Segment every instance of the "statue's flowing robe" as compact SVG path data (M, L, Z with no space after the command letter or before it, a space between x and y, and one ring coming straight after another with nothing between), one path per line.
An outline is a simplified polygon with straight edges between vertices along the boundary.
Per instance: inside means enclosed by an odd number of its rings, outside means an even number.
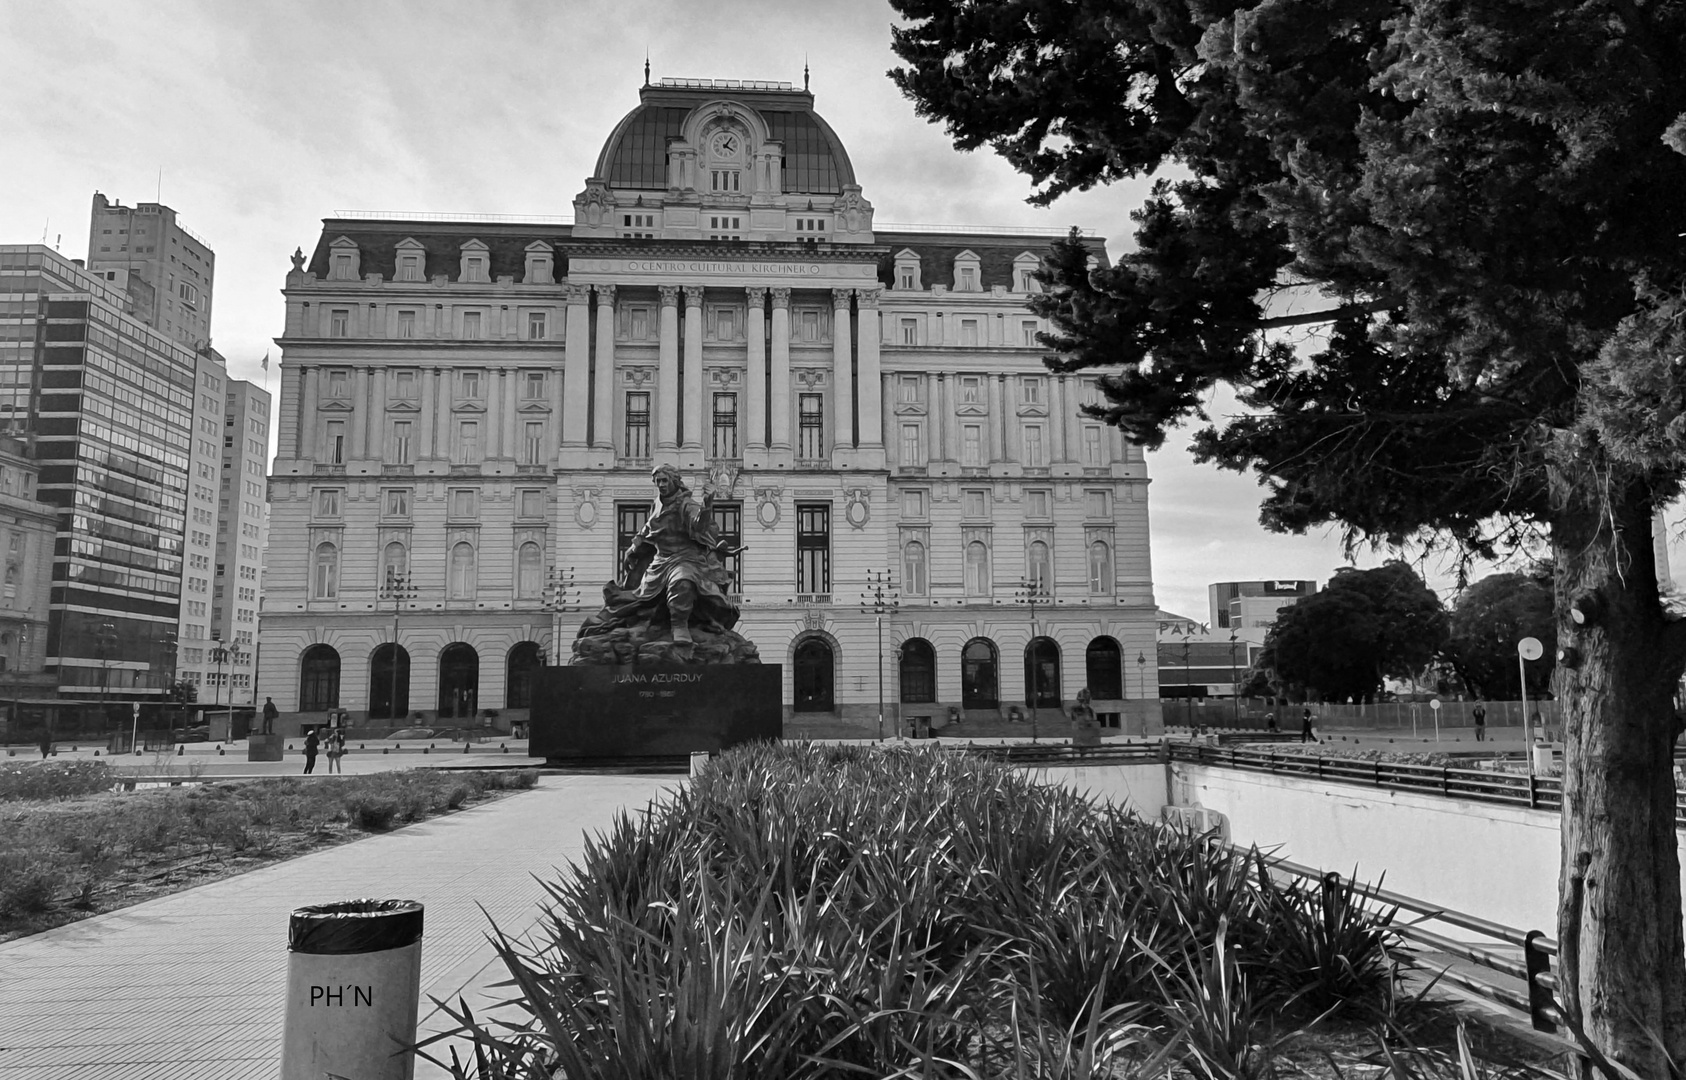
M732 629L738 618L738 609L726 595L730 579L714 550L720 539L708 512L681 490L664 503L660 502L632 541L631 549L650 557L635 589L614 581L604 586L604 607L580 627L580 638L616 629L666 621L666 597L670 585L681 580L694 583L697 595L690 622L718 630Z

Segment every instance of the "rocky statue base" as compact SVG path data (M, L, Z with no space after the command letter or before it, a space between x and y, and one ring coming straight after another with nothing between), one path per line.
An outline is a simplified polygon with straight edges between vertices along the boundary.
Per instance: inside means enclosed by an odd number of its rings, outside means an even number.
M720 631L695 625L692 630L694 640L689 643L675 642L665 627L643 625L614 629L575 639L570 665L638 665L659 664L700 665L761 664L756 644L732 630Z
M633 665L575 664L535 671L531 707L529 754L554 761L682 755L702 751L713 752L756 740L779 740L782 736L782 667L755 663L640 663ZM673 646L666 638L646 645Z

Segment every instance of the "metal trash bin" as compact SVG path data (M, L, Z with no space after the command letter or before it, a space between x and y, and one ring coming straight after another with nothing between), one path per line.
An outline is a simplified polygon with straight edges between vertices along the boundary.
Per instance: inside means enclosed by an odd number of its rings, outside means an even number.
M420 958L424 908L416 901L361 899L295 909L290 919L288 980L280 1080L319 1080L329 1074L364 1080L412 1080L415 1054L406 1048L414 1043L420 992Z

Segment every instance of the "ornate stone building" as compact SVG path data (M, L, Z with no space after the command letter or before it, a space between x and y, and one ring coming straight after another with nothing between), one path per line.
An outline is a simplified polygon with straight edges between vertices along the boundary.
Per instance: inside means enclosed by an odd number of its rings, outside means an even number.
M1125 727L1157 726L1156 672L1123 670L1156 650L1144 458L1115 431L1078 415L1092 380L1048 373L1026 297L1049 234L877 226L844 147L804 91L787 84L662 79L610 134L574 210L573 222L333 218L287 278L283 372L258 690L289 711L460 715L473 709L520 715L533 667L562 655L651 501L650 466L675 461L698 488L712 475L720 527L746 546L735 561L747 635L785 669L786 704L799 730L876 731L882 673L887 715L1004 719L1036 697L1043 710L1070 703L1084 685ZM862 599L886 575L898 603L880 617Z

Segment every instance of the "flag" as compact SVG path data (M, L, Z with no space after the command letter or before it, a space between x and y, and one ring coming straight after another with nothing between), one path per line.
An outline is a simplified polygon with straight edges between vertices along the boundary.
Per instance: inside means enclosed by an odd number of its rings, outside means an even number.
M265 356L261 362L261 366L264 371L268 371L270 356L270 354L267 350Z

